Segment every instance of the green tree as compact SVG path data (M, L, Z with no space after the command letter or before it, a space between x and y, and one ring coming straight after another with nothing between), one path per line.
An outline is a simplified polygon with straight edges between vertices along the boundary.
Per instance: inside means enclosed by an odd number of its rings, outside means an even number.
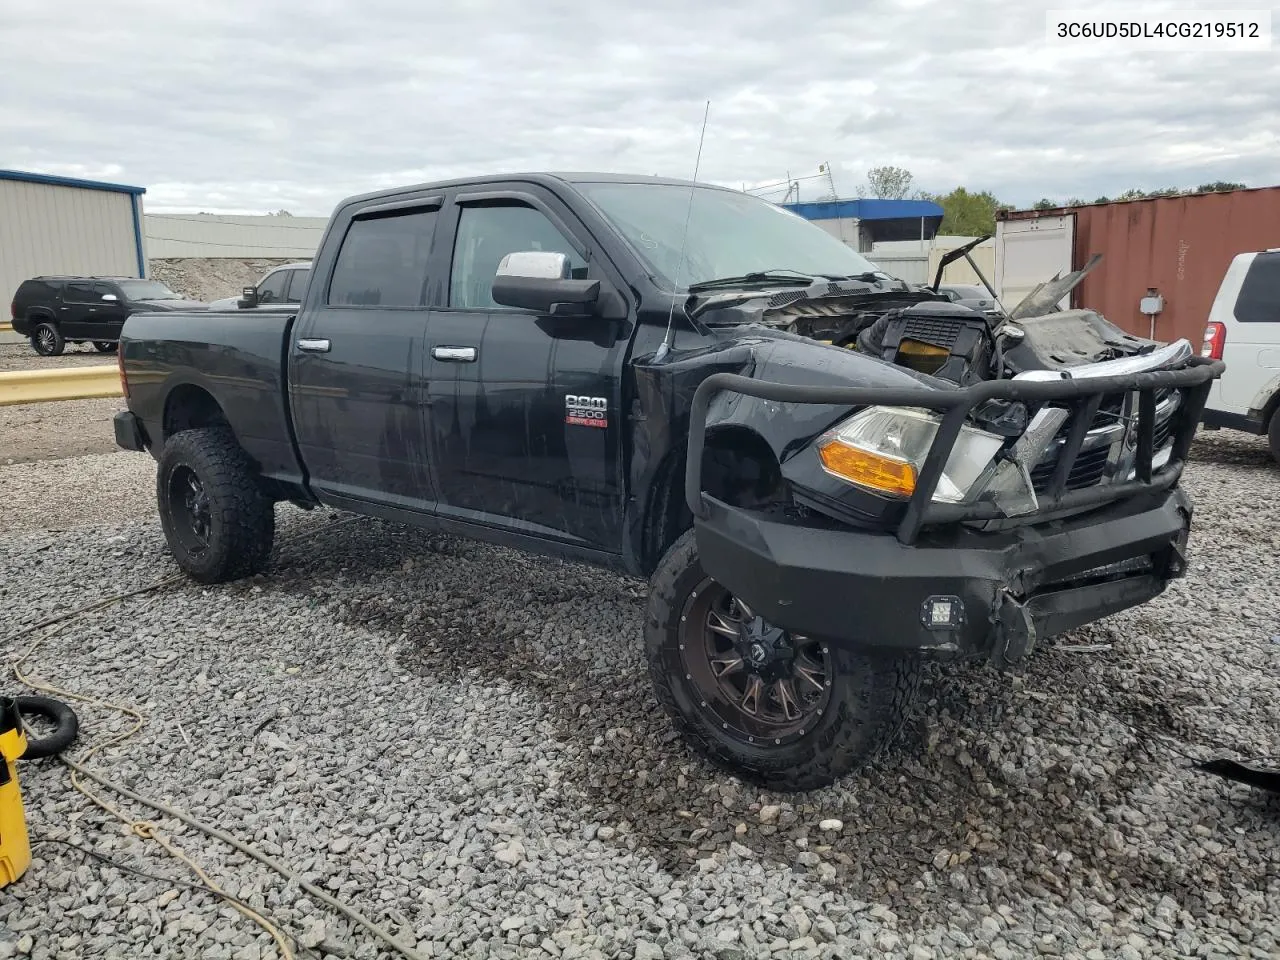
M1217 181L1200 185L1193 191L1198 193L1213 192L1227 192L1242 189L1247 189L1246 184L1241 182Z
M902 199L910 193L914 175L904 168L892 166L878 166L867 171L867 189L870 196L882 199Z
M988 191L972 192L963 187L957 187L949 193L937 195L925 195L925 199L938 203L945 211L939 232L946 235L976 236L995 233L995 217L998 210L1010 208L1001 203Z
M1105 195L1101 195L1092 202L1098 204L1108 203L1112 201Z
M1067 199L1065 206L1074 207L1087 205L1088 201L1078 197L1071 197Z
M1047 198L1042 198L1034 204L1033 209L1038 210L1047 210L1056 208L1058 204L1052 200Z

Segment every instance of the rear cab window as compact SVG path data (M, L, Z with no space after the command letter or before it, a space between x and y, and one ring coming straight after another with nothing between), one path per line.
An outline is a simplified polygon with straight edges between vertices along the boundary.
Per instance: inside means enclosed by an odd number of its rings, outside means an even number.
M1241 323L1280 322L1280 252L1258 253L1249 268L1241 287L1234 309L1235 318Z
M298 304L301 300L301 296L304 291L309 270L294 270L289 272L289 280L286 294L285 295L285 302L293 304Z
M428 262L439 209L432 207L411 209L378 216L358 217L351 222L338 253L329 286L327 300L328 305L342 307L418 307L424 304Z

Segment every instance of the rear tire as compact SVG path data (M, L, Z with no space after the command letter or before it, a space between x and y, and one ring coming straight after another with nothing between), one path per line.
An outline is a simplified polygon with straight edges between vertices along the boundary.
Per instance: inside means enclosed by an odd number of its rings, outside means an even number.
M115 352L118 347L118 342L114 341L94 341L93 344L96 350L101 353L108 353Z
M720 689L709 690L704 673L696 677L690 650L697 640L689 631L703 629L690 612L699 610L697 593L724 589L706 576L698 561L693 531L687 532L670 548L651 579L646 625L646 651L656 698L688 744L709 760L750 781L779 791L804 791L826 786L880 755L899 732L918 685L919 661L916 657L857 650L785 633L798 665L802 643L816 643L822 663L808 658L806 672L825 669L826 691L811 690L809 703L801 701L792 724L777 726L779 737L762 733L758 718L766 713L765 692L756 697L757 712L743 716L741 729L733 725L731 698ZM791 692L807 689L799 679L791 681ZM786 676L787 664L778 666Z
M43 356L57 356L63 354L65 347L65 341L59 330L52 324L45 321L35 326L30 335L30 343L35 352Z
M183 431L166 438L157 471L157 495L162 529L176 562L189 576L202 583L227 582L262 571L269 561L274 535L274 504L262 491L251 462L229 429L216 427Z
M1271 455L1276 462L1280 464L1280 407L1272 415L1269 424L1267 436Z

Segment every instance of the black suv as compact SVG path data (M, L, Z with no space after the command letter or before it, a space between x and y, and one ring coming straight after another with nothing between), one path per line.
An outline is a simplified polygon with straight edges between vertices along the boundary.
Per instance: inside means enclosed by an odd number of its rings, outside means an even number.
M34 350L41 355L54 356L62 354L66 343L92 342L100 352L114 352L125 320L133 313L167 311L202 307L203 303L187 300L158 281L134 278L57 276L31 278L20 285L11 304L12 325L15 332L29 337Z

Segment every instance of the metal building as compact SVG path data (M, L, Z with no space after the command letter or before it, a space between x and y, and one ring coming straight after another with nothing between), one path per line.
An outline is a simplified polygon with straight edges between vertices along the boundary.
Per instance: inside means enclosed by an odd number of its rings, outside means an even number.
M923 200L896 200L867 198L851 200L840 199L810 202L784 203L782 207L810 221L854 249L866 253L878 242L914 240L926 242L937 234L945 211L938 204Z
M1182 337L1199 346L1212 302L1230 262L1239 253L1280 247L1280 186L1112 202L1041 211L1010 211L997 220L996 286L1006 306L1012 307L1031 287L1058 274L1082 268L1093 254L1103 254L1103 260L1071 294L1069 306L1091 308L1129 332L1166 341ZM1141 312L1140 305L1151 289L1163 300L1162 310L1153 318Z
M203 214L149 214L145 219L148 255L156 259L209 258L249 259L254 258L308 259L315 254L327 223L327 218L299 217L283 215L233 216Z
M34 276L56 274L129 276L144 277L147 269L142 226L142 196L146 189L139 187L0 169L0 296L10 298L22 281Z

